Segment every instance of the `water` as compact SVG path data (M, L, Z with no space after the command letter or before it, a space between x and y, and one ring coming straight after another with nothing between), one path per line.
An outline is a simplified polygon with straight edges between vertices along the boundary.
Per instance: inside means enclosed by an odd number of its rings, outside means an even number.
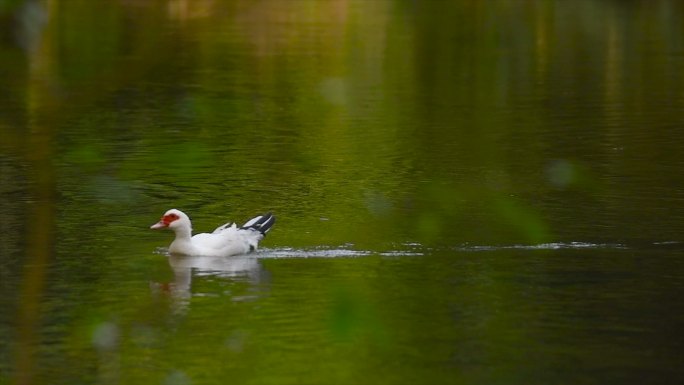
M0 179L0 384L366 384L572 384L682 383L684 279L684 130L684 22L681 2L526 1L448 2L378 1L198 1L133 2L12 2L0 7ZM172 206L190 214L195 230L208 231L227 221L242 221L267 210L275 213L279 220L256 254L224 259L170 256L165 252L172 234L148 230Z

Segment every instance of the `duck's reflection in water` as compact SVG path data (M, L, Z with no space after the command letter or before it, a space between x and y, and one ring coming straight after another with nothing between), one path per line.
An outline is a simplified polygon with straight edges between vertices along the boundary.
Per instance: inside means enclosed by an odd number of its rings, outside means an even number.
M254 299L258 296L257 286L264 280L266 275L256 255L225 257L213 257L170 255L168 261L173 273L173 280L169 282L151 282L150 287L153 293L160 296L168 296L171 300L174 314L185 313L193 296L204 296L227 295L234 301ZM193 289L193 279L222 280L228 288L219 292Z

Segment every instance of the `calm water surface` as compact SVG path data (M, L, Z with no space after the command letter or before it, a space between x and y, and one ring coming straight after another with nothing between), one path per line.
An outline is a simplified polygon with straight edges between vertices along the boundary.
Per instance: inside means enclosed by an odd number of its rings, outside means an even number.
M684 382L684 313L684 5L680 2L531 1L443 2L385 1L16 1L0 6L0 229L0 384L679 384ZM224 259L167 255L172 234L148 230L172 206L188 212L197 231L207 231L226 221L242 221L264 211L273 211L279 220L256 254Z

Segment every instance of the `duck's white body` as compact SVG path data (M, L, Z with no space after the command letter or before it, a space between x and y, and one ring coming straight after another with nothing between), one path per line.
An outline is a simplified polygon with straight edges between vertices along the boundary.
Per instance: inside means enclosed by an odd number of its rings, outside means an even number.
M164 214L159 222L151 226L152 229L162 229L167 228L175 231L175 238L169 247L169 253L198 256L210 256L223 257L244 254L257 249L259 242L270 229L275 222L275 217L270 213L258 216L253 218L238 228L235 223L228 223L220 226L211 233L202 233L192 236L192 228L190 218L180 210L171 209Z

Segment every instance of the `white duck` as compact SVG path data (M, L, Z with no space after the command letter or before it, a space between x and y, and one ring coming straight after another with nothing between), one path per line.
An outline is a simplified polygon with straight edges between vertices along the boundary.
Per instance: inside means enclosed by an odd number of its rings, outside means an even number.
M192 236L192 230L190 218L180 210L172 209L165 212L160 221L149 228L154 229L160 229L169 228L175 232L175 238L169 247L169 252L173 254L180 254L198 256L210 256L223 257L244 254L257 249L259 242L275 223L275 217L270 213L254 217L238 228L235 223L227 223L217 228L211 233L202 233Z

